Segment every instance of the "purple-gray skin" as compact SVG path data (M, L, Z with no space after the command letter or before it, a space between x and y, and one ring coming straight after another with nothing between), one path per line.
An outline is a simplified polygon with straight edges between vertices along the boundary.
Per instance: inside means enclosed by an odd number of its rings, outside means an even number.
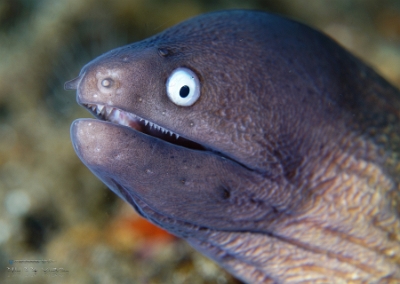
M400 283L400 92L329 38L302 24L263 12L234 10L205 14L186 21L148 39L112 50L87 64L76 79L66 83L65 89L77 89L77 102L88 110L98 119L77 119L71 126L72 143L78 156L89 169L121 198L128 202L145 218L174 234L185 239L195 248L217 262L241 280L252 283Z

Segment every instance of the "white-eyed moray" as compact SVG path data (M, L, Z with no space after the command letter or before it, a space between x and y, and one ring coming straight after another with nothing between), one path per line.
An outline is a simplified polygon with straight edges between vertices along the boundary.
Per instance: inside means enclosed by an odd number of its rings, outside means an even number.
M71 132L73 147L84 164L115 193L134 207L144 218L182 238L243 281L249 283L400 283L400 92L363 63L326 36L302 24L263 12L232 10L206 14L190 19L148 39L112 50L88 63L77 78L66 83L65 89L77 89L77 101L97 118L73 121Z

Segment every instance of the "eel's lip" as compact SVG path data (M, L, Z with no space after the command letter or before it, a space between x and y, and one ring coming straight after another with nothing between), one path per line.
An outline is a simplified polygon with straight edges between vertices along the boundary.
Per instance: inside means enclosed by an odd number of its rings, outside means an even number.
M187 139L169 129L167 129L149 120L132 113L123 110L114 106L105 105L96 103L84 103L80 102L80 104L89 110L97 119L110 122L119 125L125 126L148 135L152 136L170 143L191 149L198 150L206 150L206 148L197 142Z

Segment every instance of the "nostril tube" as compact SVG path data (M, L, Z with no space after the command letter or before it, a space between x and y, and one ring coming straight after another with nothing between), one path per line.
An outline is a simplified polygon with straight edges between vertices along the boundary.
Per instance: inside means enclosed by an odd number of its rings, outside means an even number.
M77 89L80 82L83 76L79 76L71 80L66 82L64 85L64 89L67 90L75 90Z

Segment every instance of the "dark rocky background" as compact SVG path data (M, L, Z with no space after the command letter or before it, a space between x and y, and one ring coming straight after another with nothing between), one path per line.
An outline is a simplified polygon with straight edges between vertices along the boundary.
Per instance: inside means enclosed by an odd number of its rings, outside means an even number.
M117 0L0 0L0 283L235 283L239 283L213 263L192 249L185 243L148 224L127 205L118 199L82 165L72 148L69 136L69 126L74 119L90 115L75 103L75 93L62 90L64 82L77 76L81 67L95 57L113 48L145 38L192 16L209 11L235 8L258 9L282 14L308 24L327 33L364 60L395 85L400 86L400 0L251 0L247 1L209 0L199 1ZM9 262L13 260L52 260L38 263Z

